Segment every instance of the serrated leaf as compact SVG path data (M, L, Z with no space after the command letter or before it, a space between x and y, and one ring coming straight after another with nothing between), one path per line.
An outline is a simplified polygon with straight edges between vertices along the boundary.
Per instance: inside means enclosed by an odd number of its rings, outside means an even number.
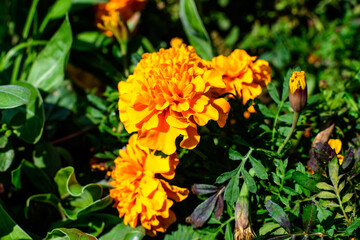
M329 163L329 176L331 181L333 185L333 186L337 187L338 185L339 180L338 176L339 168L338 161L337 157L334 157Z
M268 83L267 87L270 97L274 100L275 104L276 102L279 106L280 102L280 98L277 90L273 83Z
M49 232L46 237L45 240L57 240L66 239L73 240L77 239L86 240L97 240L97 238L89 234L85 233L78 229L72 228L56 228Z
M322 191L318 193L317 196L318 197L324 199L338 198L337 197L334 193L333 193L326 191Z
M350 236L353 232L359 228L360 228L360 218L358 218L348 225L348 227L347 227L345 232L347 236Z
M179 7L180 5L180 19L182 23L185 32L191 45L196 49L196 51L200 57L206 60L211 60L214 56L214 55L210 39L206 30L198 13L194 0L180 0Z
M28 102L30 98L30 90L24 87L15 85L3 85L5 86L0 86L0 109L5 109L12 108L28 103Z
M202 239L199 233L194 231L194 229L190 226L180 225L179 223L177 230L165 235L164 240L189 240L198 239Z
M225 235L225 240L234 240L234 238L232 234L231 226L228 222L228 224L226 224Z
M281 227L278 223L271 222L267 222L269 223L265 223L259 230L259 234L262 235L260 236L265 235L273 231L273 230L278 228Z
M342 201L341 199L342 204L347 202L351 199L354 194L355 193L349 193L345 195L342 199Z
M330 191L331 189L333 192L334 188L334 187L324 182L320 182L316 184L316 186L317 188L322 190L326 190Z
M26 120L24 125L19 128L14 130L14 133L21 139L30 144L34 144L38 142L41 138L44 126L45 120L45 116L43 102L40 92L36 88L30 84L25 82L16 82L15 84L19 86L24 87L30 90L31 94L30 93L30 98L26 106Z
M311 204L307 205L303 208L302 219L304 229L306 233L310 233L313 227L316 222L317 213L316 206L315 204Z
M20 226L15 223L11 217L10 217L2 206L1 202L0 204L0 217L1 221L0 228L0 236L1 240L3 240L24 239L25 240L32 239L25 231L20 228Z
M275 114L264 105L262 104L257 104L257 107L258 105L260 111L265 117L270 118L274 118L275 116Z
M145 235L145 229L141 226L134 228L128 225L123 224L125 223L120 223L114 227L107 233L98 239L101 240L115 240L119 239L130 240L138 240L142 239Z
M243 156L238 152L237 151L230 148L229 151L229 159L234 160L241 160L245 157Z
M254 170L256 175L261 179L266 180L264 179L268 179L268 175L265 168L261 162L250 155L249 158L251 164Z
M223 183L234 176L235 175L239 172L239 167L229 172L222 173L221 175L217 177L216 182L217 183Z
M30 70L28 78L28 82L32 84L36 87L46 92L50 92L60 86L64 79L64 75L65 63L66 57L69 52L72 42L72 34L69 21L67 17L63 23L58 30L50 40L42 51L38 55Z
M293 179L300 185L309 190L313 192L319 192L319 190L316 186L317 182L313 179L309 177L308 176L308 175L302 173L297 171L295 171L292 176Z
M345 181L344 181L340 183L338 187L338 191L339 193L344 189L345 185ZM340 178L339 179L340 181Z
M328 210L321 206L319 205L321 204L317 204L317 211L318 209L317 217L321 223L324 219L325 220L330 216L332 215L332 212Z
M250 192L255 193L256 193L257 189L257 186L255 181L253 177L243 168L241 170L241 174L247 187Z
M277 204L271 201L272 200L267 200L266 204L266 208L268 211L271 217L282 227L289 233L291 233L290 222L289 218L282 208Z
M227 203L232 204L236 202L238 197L239 197L240 192L239 185L239 176L240 172L238 170L237 174L232 177L227 186L224 193L224 199Z

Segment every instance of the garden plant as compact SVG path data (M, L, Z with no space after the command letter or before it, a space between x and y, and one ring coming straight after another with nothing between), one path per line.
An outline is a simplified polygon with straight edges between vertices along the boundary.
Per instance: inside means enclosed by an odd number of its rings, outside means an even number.
M360 5L356 0L338 1L278 0L274 1L194 0L0 0L0 239L70 239L128 240L151 239L177 240L214 239L236 240L255 239L360 239Z

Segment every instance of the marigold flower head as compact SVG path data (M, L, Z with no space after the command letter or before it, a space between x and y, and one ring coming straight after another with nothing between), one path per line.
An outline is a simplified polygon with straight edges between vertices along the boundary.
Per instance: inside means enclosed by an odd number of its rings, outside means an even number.
M305 72L303 71L294 71L289 81L289 99L291 107L292 107L295 112L299 112L305 107L307 100L307 90Z
M119 150L119 156L115 161L116 168L112 173L113 182L108 183L116 188L110 190L110 196L115 199L114 207L117 207L120 217L124 217L124 223L128 224L132 227L136 227L139 223L152 234L156 235L156 232L165 232L169 225L176 221L176 216L170 209L174 201L183 201L188 195L188 189L171 185L163 179L155 178L156 173L167 179L173 179L176 172L174 172L179 160L175 155L171 155L164 158L155 154L155 152L139 145L136 133L130 137L126 150Z
M127 41L128 35L128 31L127 26L123 19L122 20L118 12L114 11L108 13L108 15L102 15L101 17L101 21L97 25L99 29L104 30L104 32L108 37L115 36L119 41L124 42L122 41Z
M271 80L270 73L271 75L271 69L268 62L264 60L258 60L254 62L257 57L251 56L244 50L236 49L227 57L221 55L213 58L212 63L213 67L221 73L223 80L226 84L226 88L222 91L217 93L220 95L226 93L231 93L239 98L243 97L242 98L244 104L249 100L255 98L260 95L262 91L262 87L266 86ZM248 110L250 112L255 112L254 106L250 106Z
M341 154L338 153L340 152L342 147L342 143L341 140L337 139L329 139L328 143L330 147L334 150L337 155L338 161L339 159L339 161L340 166L343 162L344 158Z
M217 121L220 128L225 125L230 108L229 104L224 98L214 98L214 90L226 88L220 74L215 70L209 67L209 63L201 59L195 52L194 47L183 45L178 48L161 49L155 53L145 53L135 69L134 74L130 75L126 82L119 82L119 108L120 118L128 132L138 132L138 138L141 145L164 152L169 155L176 151L175 139L182 134L183 139L179 145L184 148L191 149L196 147L200 140L197 130L197 125L204 126L211 120Z
M99 4L95 5L96 11L95 19L98 27L103 30L105 29L105 34L110 37L114 35L113 31L108 29L105 21L109 22L110 21L113 23L118 22L116 18L121 19L124 24L133 17L136 13L141 11L144 7L147 0L111 0L105 4Z

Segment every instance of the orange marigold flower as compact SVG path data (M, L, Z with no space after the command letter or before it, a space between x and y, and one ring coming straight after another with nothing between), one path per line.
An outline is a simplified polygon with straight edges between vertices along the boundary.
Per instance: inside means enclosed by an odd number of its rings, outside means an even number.
M116 168L112 173L113 182L108 183L116 188L110 190L110 196L115 199L114 207L117 207L120 217L124 217L124 223L128 224L132 227L136 227L139 223L152 234L156 235L156 232L165 232L169 225L176 221L175 215L170 209L174 201L183 201L188 195L188 189L171 185L163 179L156 178L155 175L159 174L166 179L173 179L175 174L175 169L179 161L175 154L168 156L164 158L159 155L155 155L155 151L146 148L139 145L136 133L130 137L126 150L119 150L119 156L115 161Z
M339 161L340 166L343 162L344 158L341 154L338 153L340 152L342 147L342 143L341 140L337 139L329 139L328 143L330 147L334 150L337 155L338 161L339 159Z
M261 87L266 86L271 80L270 73L271 75L271 69L268 62L264 60L258 60L254 62L257 57L248 55L245 50L236 49L227 57L222 55L212 58L212 64L222 75L223 80L226 85L226 89L223 91L217 93L220 95L226 93L231 93L238 97L238 98L242 97L243 103L244 104L249 100L254 98L260 95L262 91ZM255 112L254 106L250 106L248 110L250 112Z
M214 98L214 90L226 88L220 74L215 70L209 67L209 63L201 59L195 52L194 48L184 44L177 48L161 49L156 53L145 53L135 69L134 74L129 76L126 82L119 82L119 106L120 118L129 133L138 131L138 138L141 145L164 152L169 155L176 151L175 139L182 134L183 139L179 145L184 148L191 149L196 147L200 140L197 130L197 125L204 126L211 120L216 121L221 128L225 125L230 108L229 104L224 98Z
M95 20L99 28L103 30L106 21L110 20L114 23L117 19L116 18L126 21L130 20L136 13L142 11L145 5L146 0L111 0L105 4L98 4L95 6L96 10ZM110 29L105 29L105 34L110 37L114 34Z
M176 37L174 38L172 38L170 42L171 47L175 48L179 48L181 47L183 43L183 39Z

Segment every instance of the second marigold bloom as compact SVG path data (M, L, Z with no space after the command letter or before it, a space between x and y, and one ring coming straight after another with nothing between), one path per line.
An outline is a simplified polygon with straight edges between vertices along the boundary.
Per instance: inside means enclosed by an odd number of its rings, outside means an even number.
M143 146L158 150L170 155L176 151L175 139L179 136L184 136L179 146L189 149L195 148L200 141L200 137L197 132L197 125L204 126L211 120L217 121L220 128L225 125L230 107L229 103L224 98L214 98L214 90L224 89L225 85L219 73L207 66L209 64L196 55L194 47L183 45L179 47L163 49L156 53L145 53L135 69L133 75L129 76L126 82L120 82L118 86L119 90L119 106L120 118L128 132L138 132L138 139Z
M290 104L293 110L298 113L305 107L307 100L307 90L305 72L303 71L294 71L289 81L289 98Z
M260 95L262 91L262 87L266 86L271 80L270 73L271 75L271 69L268 62L264 60L258 60L254 62L257 57L251 56L244 50L236 49L227 57L222 55L212 58L212 64L222 75L223 80L226 85L226 89L217 93L222 94L227 93L231 93L239 98L243 97L242 98L244 105L249 100L255 98ZM250 112L255 112L254 106L250 106L248 110Z
M173 201L181 201L185 199L189 192L187 188L181 188L171 185L163 179L156 178L156 174L159 174L166 179L173 179L175 174L175 169L179 160L174 154L165 158L155 154L155 151L150 150L139 145L137 141L137 134L131 136L125 150L119 150L119 156L115 161L116 167L112 174L114 181L109 183L116 188L110 190L110 196L115 199L115 206L118 209L120 217L124 217L124 223L128 224L132 227L136 227L139 223L152 234L156 234L156 232L165 232L169 225L176 221L175 215L169 208L173 205Z

